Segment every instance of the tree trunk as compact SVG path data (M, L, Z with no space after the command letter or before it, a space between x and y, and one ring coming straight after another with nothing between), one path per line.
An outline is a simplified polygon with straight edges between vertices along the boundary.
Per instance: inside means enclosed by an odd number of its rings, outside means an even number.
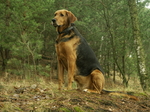
M134 38L135 48L136 46L135 50L136 48L137 62L138 74L140 78L140 82L143 90L145 91L147 89L148 75L146 70L145 59L145 55L141 39L139 26L138 19L137 9L136 0L128 0L128 2L130 14L132 25L133 34Z
M9 49L4 47L3 46L2 44L0 47L0 53L2 61L2 71L5 71L7 64L7 63L9 56ZM10 12L8 12L8 11L10 7L10 1L8 0L5 2L5 7L6 5L5 10L5 28L6 26L5 30L7 31L7 28L8 29L10 25L9 26L10 22ZM7 32L4 34L4 37L7 37Z
M111 26L109 18L108 19L109 14L108 9L105 9L105 6L103 10L104 10L104 18L106 22L106 24L110 38L111 40L110 39L111 43L110 43L112 47L112 54L114 61L116 65L119 70L120 74L121 73L123 79L123 83L127 88L127 80L123 71L118 61L117 55L118 55L116 52L115 40L114 36L115 38L114 30ZM115 80L114 78L113 80Z

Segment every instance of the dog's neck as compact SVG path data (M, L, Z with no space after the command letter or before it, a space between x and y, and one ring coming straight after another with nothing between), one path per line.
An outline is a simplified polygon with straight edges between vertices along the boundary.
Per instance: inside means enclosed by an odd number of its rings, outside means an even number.
M73 23L71 24L68 26L69 25L65 26L59 26L57 27L57 31L59 35L64 34L62 33L67 34L69 31L70 33L70 29L71 31L74 27L73 28L74 24Z
M65 42L73 38L75 34L70 36L71 30L74 30L74 24L71 24L69 27L61 29L63 28L59 27L61 28L57 27L58 37L56 40L57 45L59 42Z
M64 34L62 33L66 34L75 27L71 26L65 29L61 32L57 32L60 34Z

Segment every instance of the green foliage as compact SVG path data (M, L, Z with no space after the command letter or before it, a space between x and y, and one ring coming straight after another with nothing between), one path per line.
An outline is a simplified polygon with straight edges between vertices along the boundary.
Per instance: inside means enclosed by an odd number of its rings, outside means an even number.
M40 66L36 64L36 60L41 59L44 39L43 41L44 34L43 33L45 30L45 25L48 24L42 17L42 14L47 12L49 7L47 3L51 3L51 5L53 5L53 1L46 0L48 1L46 2L39 0L38 2L32 0L28 1L12 0L11 1L7 0L6 2L1 2L0 6L5 8L2 8L7 10L5 11L3 10L2 12L6 12L0 17L6 19L1 19L1 24L2 22L1 29L3 30L0 36L1 48L5 49L9 49L11 54L10 61L9 59L8 65L8 67L10 63L12 65L8 69L12 71L18 71L14 73L17 74L26 74L27 71L33 72L34 70L34 73L38 72L37 69L42 68L40 64ZM2 54L4 54L4 51L1 51ZM45 72L41 73L45 75ZM15 68L15 70L13 69L11 68ZM24 72L22 71L26 71L26 72Z

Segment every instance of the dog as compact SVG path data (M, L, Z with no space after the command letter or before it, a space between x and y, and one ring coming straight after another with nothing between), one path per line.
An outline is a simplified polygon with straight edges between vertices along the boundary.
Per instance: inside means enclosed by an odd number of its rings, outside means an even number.
M57 56L58 66L58 70L59 90L61 90L63 86L64 82L64 71L65 69L68 73L68 84L67 88L68 90L72 89L72 84L74 80L77 82L78 89L90 93L98 93L100 94L105 92L113 94L113 93L109 91L103 90L105 82L105 77L104 79L103 71L93 51L84 38L75 27L74 23L77 19L73 13L67 10L63 9L62 10L58 10L54 13L54 17L52 20L52 25L55 27L58 34L55 45Z
M68 73L68 85L67 89L69 90L72 89L72 84L75 79L76 83L77 81L78 89L83 90L87 92L101 93L102 90L104 86L105 81L102 70L98 61L93 51L84 38L75 27L73 23L77 20L77 19L73 13L67 10L60 10L56 11L54 15L55 15L52 21L53 26L55 26L58 33L55 46L57 55L58 65L58 74L59 84L59 88L61 91L64 81L64 70L66 69Z

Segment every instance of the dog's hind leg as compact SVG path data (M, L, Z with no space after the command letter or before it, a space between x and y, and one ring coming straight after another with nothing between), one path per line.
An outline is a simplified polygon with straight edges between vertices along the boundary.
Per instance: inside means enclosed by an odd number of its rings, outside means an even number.
M91 83L89 89L84 89L85 92L94 93L99 93L100 94L101 93L104 86L105 80L103 75L101 71L97 70L95 70L90 74L91 76Z

